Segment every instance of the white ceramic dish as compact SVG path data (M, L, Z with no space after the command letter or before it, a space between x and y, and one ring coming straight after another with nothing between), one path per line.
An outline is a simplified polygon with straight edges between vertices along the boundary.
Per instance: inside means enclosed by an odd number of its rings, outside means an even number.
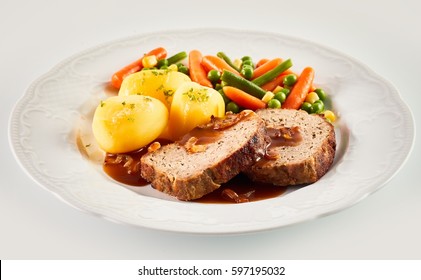
M411 113L395 88L364 65L351 57L318 44L301 39L268 33L220 29L198 29L147 34L115 41L87 50L64 61L34 82L16 105L10 117L10 142L16 158L27 174L39 184L76 208L98 215L113 221L168 231L210 234L241 233L266 230L289 225L330 214L350 206L382 187L398 172L412 150L415 134L414 122ZM292 191L276 198L244 204L204 204L178 201L158 193L150 187L136 188L121 185L110 179L103 173L98 162L88 160L82 156L76 145L77 135L89 131L89 119L97 102L107 94L106 86L113 71L130 62L145 52L158 46L164 46L170 54L184 50L199 49L205 54L213 54L222 50L234 57L249 55L254 58L275 57L291 58L294 64L293 69L299 72L304 66L312 66L316 71L316 83L327 91L332 99L334 109L339 117L336 127L338 148L334 164L329 172L317 183ZM85 135L84 142L90 135Z

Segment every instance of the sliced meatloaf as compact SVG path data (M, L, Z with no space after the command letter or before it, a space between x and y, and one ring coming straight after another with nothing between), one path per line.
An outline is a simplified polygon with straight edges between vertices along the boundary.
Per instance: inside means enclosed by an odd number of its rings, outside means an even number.
M335 132L331 123L327 122L322 115L310 114L301 110L275 109L263 109L256 112L265 122L269 134L271 134L272 142L267 151L268 156L262 159L252 166L246 173L252 181L270 183L283 186L312 183L320 179L328 170L333 162L336 148Z
M256 161L264 156L266 148L270 140L267 136L263 120L252 111L244 111L238 114L229 114L223 119L214 118L209 125L196 128L177 142L163 146L156 150L145 154L141 160L141 174L143 178L150 182L155 189L176 197L180 200L193 200L201 197L219 188L221 184L226 182L241 172L251 167Z

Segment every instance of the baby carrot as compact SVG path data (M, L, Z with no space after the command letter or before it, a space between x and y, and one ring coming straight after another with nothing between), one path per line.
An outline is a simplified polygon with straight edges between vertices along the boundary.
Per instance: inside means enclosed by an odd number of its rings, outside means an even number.
M282 105L282 108L289 109L299 109L304 101L312 85L314 78L314 69L310 67L304 68L293 87L290 93L287 97L285 101Z
M266 107L266 103L242 90L231 86L223 86L223 91L228 98L240 106L244 108L253 110L262 109Z
M220 52L217 53L217 56L224 60L226 63L238 72L241 70L239 69L235 66L233 62L225 53L220 51Z
M265 84L261 86L261 88L267 91L272 91L278 86L282 85L284 77L288 75L289 74L283 74L287 71L284 71L283 73L278 76L273 80L268 82Z
M309 92L312 92L316 90L316 86L313 84L312 84L309 90Z
M212 67L216 67L218 68L214 70L218 70L221 73L225 70L235 74L240 75L240 73L235 69L229 65L226 61L221 58L217 56L207 55L208 56L204 56L203 59L202 64L204 64L205 68Z
M208 72L212 70L215 70L219 72L220 73L222 73L220 68L218 67L212 62L205 57L202 58L202 63L201 63L206 72Z
M261 76L267 72L271 70L277 66L281 63L282 63L282 59L280 58L277 58L270 60L260 66L255 69L254 70L253 76L252 79L255 79Z
M147 53L137 60L119 70L112 75L111 82L112 86L118 89L119 89L124 78L133 73L137 72L143 68L143 66L142 59L146 56L155 55L157 59L157 60L166 58L167 53L166 49L160 47L155 49L154 49Z
M263 58L259 60L256 64L255 68L257 68L269 61L269 59L267 58Z
M202 86L213 87L212 84L207 77L207 74L201 63L202 63L203 57L200 51L196 50L191 50L189 53L189 69L190 77L193 81L198 83L202 85Z

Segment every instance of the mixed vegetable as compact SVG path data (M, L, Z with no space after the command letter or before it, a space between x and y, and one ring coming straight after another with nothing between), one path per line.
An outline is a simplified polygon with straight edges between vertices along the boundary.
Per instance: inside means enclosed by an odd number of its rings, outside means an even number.
M101 102L94 115L93 132L99 144L105 151L115 153L127 152L145 146L156 138L175 140L196 126L208 122L212 116L222 117L228 111L237 113L245 109L254 110L268 108L302 109L311 114L323 114L328 121L335 121L335 113L325 109L326 93L323 89L315 87L313 82L315 73L313 67L306 67L299 74L292 71L293 62L289 59L284 60L280 58L262 59L256 62L249 56L232 59L222 51L214 55L204 55L198 50L192 50L188 53L184 51L168 56L166 49L160 47L150 51L137 60L118 71L111 77L111 84L119 91L117 96ZM131 141L131 145L122 144ZM149 132L145 134L145 126ZM152 125L156 120L158 125ZM143 131L134 133L134 130Z

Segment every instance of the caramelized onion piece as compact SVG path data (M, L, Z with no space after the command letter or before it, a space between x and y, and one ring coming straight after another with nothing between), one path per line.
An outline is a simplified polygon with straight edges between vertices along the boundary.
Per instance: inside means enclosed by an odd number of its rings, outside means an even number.
M228 199L226 200L232 201L236 203L242 203L249 202L251 197L255 192L254 190L251 191L244 194L242 194L238 195L236 192L231 189L227 188L228 189L224 189L221 194L223 198Z
M159 142L153 142L153 143L149 145L148 150L148 152L153 152L159 149L160 149L161 145Z
M124 154L116 154L118 155L109 154L105 159L105 164L117 165L120 164L127 170L127 174L131 174L134 173L139 172L140 168L140 163L139 161L135 161L130 155Z
M231 112L230 111L226 113L225 117L220 121L216 122L217 118L213 117L212 115L211 120L209 123L199 126L200 128L204 128L216 130L223 130L228 128L234 125L254 112L250 110L244 110L239 113L235 114Z
M193 153L202 152L206 150L206 146L204 145L199 145L195 144L197 143L199 139L195 137L190 137L188 141L184 144L184 146L189 153Z

